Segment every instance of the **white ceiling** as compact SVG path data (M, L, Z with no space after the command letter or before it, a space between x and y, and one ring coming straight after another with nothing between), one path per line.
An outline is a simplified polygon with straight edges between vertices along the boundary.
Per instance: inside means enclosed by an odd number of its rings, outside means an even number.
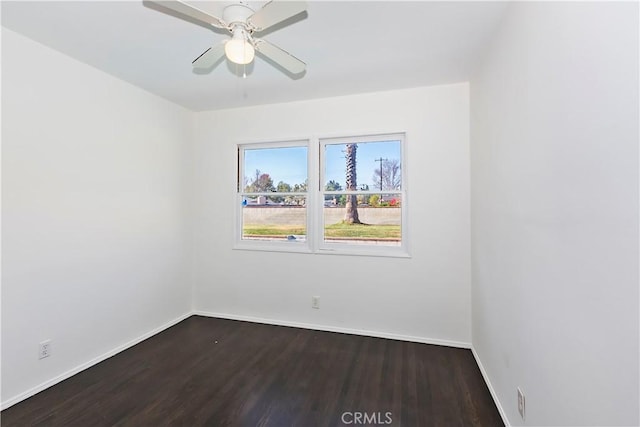
M2 25L50 47L194 111L235 107L467 81L473 66L505 9L507 2L490 2L310 1L306 12L258 35L290 52L308 64L306 73L300 78L293 78L258 57L247 69L247 79L238 76L242 73L225 60L209 73L199 74L192 71L191 62L206 49L226 38L226 33L191 22L145 1L97 1L44 2L2 1ZM220 17L227 2L191 2ZM257 9L266 2L252 2L248 4Z

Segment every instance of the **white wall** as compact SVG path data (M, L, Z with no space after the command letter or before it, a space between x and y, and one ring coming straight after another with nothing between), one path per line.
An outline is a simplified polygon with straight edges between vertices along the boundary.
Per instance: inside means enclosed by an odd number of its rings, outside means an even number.
M192 113L10 31L2 29L2 229L3 236L2 319L2 401L6 403L51 380L191 311L188 276L190 255L188 215L192 127ZM53 356L38 361L38 342L53 339Z
M511 5L478 72L471 81L472 303L473 345L510 422L514 425L639 425L639 421L638 210L638 3L518 2ZM527 408L526 423L521 420L516 407L516 386L525 391Z
M194 306L199 311L239 317L262 318L281 323L313 325L322 328L343 328L395 336L403 335L429 341L468 345L470 341L469 154L468 149L469 127L468 84L450 85L200 113L196 115L196 250ZM242 142L329 135L333 136L407 131L410 244L412 259L260 252L232 250L236 177L236 144ZM321 310L311 309L311 295L321 296Z
M2 349L2 399L3 403L188 313L192 305L198 312L323 328L348 330L458 345L472 344L510 423L521 424L515 403L515 388L521 385L527 396L527 425L640 424L638 417L638 5L602 3L514 3L509 10L471 85L472 128L471 175L469 169L469 84L460 84L193 114L7 30L2 29L2 214L3 218ZM279 138L403 131L408 132L411 259L232 251L234 210L219 207L234 205L236 143ZM39 361L36 356L38 341L53 338L53 357ZM321 310L310 309L310 296L321 296ZM193 211L196 243L191 246Z

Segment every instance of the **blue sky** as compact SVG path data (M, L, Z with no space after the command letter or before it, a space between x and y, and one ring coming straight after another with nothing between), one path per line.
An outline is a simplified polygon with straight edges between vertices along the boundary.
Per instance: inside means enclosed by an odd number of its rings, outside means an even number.
M270 175L275 186L281 181L292 185L304 182L307 175L307 149L303 147L290 147L288 148L266 149L255 149L245 150L245 175L251 183L257 169ZM357 185L368 184L373 190L373 180L374 170L378 170L381 162L374 160L381 158L391 160L396 159L401 161L401 151L399 141L389 141L386 142L359 143L357 153ZM325 158L326 162L325 181L322 186L331 180L339 182L344 189L345 183L345 169L344 144L332 144L326 146Z
M306 147L287 147L289 148L266 149L255 149L245 150L245 177L248 178L248 183L252 182L255 176L256 169L263 173L268 173L272 179L275 186L281 181L292 185L304 183L307 176L307 151Z

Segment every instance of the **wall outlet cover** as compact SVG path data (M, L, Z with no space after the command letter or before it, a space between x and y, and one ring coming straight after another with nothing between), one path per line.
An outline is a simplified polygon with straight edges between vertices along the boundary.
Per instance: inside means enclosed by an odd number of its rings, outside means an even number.
M518 409L518 411L520 415L523 420L525 419L525 398L524 394L520 388L519 386L517 389Z

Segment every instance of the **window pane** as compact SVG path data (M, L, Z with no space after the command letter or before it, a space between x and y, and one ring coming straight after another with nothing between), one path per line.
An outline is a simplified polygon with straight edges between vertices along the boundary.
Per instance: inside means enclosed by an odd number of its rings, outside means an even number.
M248 202L243 204L242 215L242 240L251 240L286 241L292 242L306 241L306 225L307 221L306 198L297 196L299 204L293 204L287 205L282 202L276 202L278 196L260 196L259 198L262 204Z
M307 192L307 147L282 147L278 148L244 149L244 163L243 167L244 175L241 187L244 192Z
M324 191L358 190L362 191L391 190L401 190L402 186L401 177L401 142L397 140L380 142L366 142L354 144L338 143L325 145ZM349 161L349 156L353 156L353 163ZM355 169L355 174L351 173ZM349 184L353 188L348 188Z
M362 203L357 203L355 213L346 206L338 205L327 206L323 207L324 225L324 241L328 243L336 243L372 245L401 246L401 220L402 216L401 205L398 201L400 196L396 196L395 203L391 205L391 197L388 204L384 206L372 206ZM348 219L356 216L360 223L348 223ZM361 200L365 199L371 195L354 195ZM386 198L393 195L385 195ZM350 197L344 195L341 197Z

